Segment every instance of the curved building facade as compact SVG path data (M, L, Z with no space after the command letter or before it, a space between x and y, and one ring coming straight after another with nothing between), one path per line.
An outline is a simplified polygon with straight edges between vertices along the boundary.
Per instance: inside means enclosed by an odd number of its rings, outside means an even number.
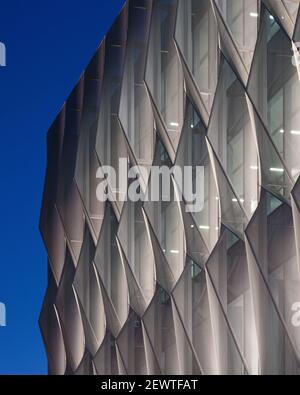
M300 107L300 21L298 0L127 0L118 17L104 39L48 132L48 160L40 224L48 255L48 285L40 317L40 326L46 349L50 374L300 374ZM100 167L111 166L119 173L118 160L123 158L128 171L134 166L145 170L138 179L140 193L145 194L151 187L153 165L180 168L201 166L204 174L201 187L204 203L199 211L189 212L184 199L177 201L178 185L171 179L171 199L167 202L162 193L156 201L123 199L126 194L117 181L113 186L103 172L108 200L101 202L97 197Z

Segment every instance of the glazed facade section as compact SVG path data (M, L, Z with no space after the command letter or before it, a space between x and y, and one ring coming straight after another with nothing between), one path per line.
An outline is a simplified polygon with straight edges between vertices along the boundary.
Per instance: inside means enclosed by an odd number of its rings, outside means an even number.
M48 132L48 162L40 225L49 258L48 286L40 317L40 325L48 357L49 374L300 374L300 323L294 318L300 303L300 67L298 48L300 39L299 0L128 0ZM110 165L118 169L118 158L127 158L128 167L144 166L147 170L139 180L142 192L151 186L151 165L204 166L204 206L200 212L188 213L184 201L141 202L123 201L119 185L108 185L110 200L103 204L96 199L97 173L99 166ZM173 178L172 194L176 194L176 184Z

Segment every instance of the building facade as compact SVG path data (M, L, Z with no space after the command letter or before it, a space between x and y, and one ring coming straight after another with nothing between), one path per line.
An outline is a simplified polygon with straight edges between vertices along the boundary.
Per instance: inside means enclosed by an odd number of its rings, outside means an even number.
M124 6L48 132L48 161L40 224L48 255L48 286L40 317L40 325L51 374L300 374L300 101L300 21L298 0L127 0ZM96 175L100 166L113 166L119 173L118 158L126 158L127 167L140 166L146 170L138 180L142 194L151 188L151 166L201 166L204 170L203 190L204 202L200 212L188 212L185 200L165 200L161 194L159 201L132 201L123 199L121 186L107 184L109 200L100 203L96 193L99 181ZM179 191L173 177L171 186L173 198Z

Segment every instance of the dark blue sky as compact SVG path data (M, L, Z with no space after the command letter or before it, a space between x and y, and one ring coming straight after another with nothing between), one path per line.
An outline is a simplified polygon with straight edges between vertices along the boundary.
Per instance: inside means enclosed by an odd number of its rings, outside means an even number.
M0 374L42 374L47 372L47 363L37 322L46 286L46 257L43 244L38 230L39 215L45 170L46 154L46 132L106 32L123 5L124 0L43 0L0 0L0 39L7 47L7 67L0 67L0 183L1 222L0 227L0 302L6 303L7 313L7 327L0 327Z

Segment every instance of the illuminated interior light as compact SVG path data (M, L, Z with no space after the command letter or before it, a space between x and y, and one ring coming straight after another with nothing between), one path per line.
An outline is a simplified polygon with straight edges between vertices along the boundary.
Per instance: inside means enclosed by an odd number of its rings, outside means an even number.
M192 223L191 228L194 228L194 225Z
M171 121L170 126L178 127L179 125L180 124L176 122L172 122Z
M252 17L256 17L257 18L258 17L258 13L254 12L250 12L249 16L250 15Z
M289 132L293 135L300 135L300 131L298 130L292 130Z
M282 135L284 133L284 129L280 129L279 131Z
M200 224L199 229L208 230L210 229L210 227L205 225L201 225Z
M269 19L272 20L274 20L274 17L271 15L269 15Z
M239 199L234 198L233 197L232 202L238 202L238 200ZM244 203L244 199L242 197L240 200L239 198L240 203Z
M269 170L272 172L280 172L280 173L284 172L284 169L282 168L270 168Z
M252 165L250 167L251 170L258 170L258 166Z
M179 254L179 250L170 250L170 253L175 254Z

